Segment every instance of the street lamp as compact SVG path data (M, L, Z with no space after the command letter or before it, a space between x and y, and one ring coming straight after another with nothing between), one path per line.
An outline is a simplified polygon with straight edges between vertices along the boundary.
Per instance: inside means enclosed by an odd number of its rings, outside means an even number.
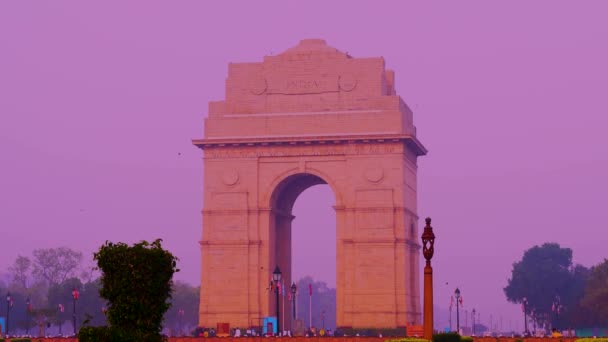
M78 300L79 296L79 292L77 288L75 286L72 291L73 303L73 323L74 335L78 334L77 333L76 320L76 301Z
M525 327L524 333L527 334L528 334L527 314L527 308L528 302L527 297L524 297L522 300L522 309L524 313L524 329Z
M533 335L536 335L537 325L536 321L537 321L538 316L535 311L536 310L532 309L530 315L530 319L532 319L533 327Z
M65 309L63 304L58 304L58 312L59 312L58 316L62 316L63 312L64 314ZM59 333L62 337L62 329L63 321L60 317L58 320L59 328Z
M554 301L552 305L552 311L554 311L556 315L556 323L554 328L559 329L559 316L563 307L561 304L561 299L559 295L556 295L554 299Z
M325 329L325 310L323 310L321 314L322 323L322 327L324 331Z
M274 271L273 272L273 282L275 283L276 303L277 328L277 331L279 331L281 325L280 324L280 316L279 295L279 286L281 279L282 274L278 266L276 266Z
M456 300L457 321L457 327L456 332L459 333L459 303L461 295L459 288L456 288L455 292L454 292Z
M26 335L29 335L29 324L31 308L30 298L28 297L27 296L26 303Z
M291 290L293 305L292 304L293 314L293 318L295 321L296 317L296 300L297 286L295 282L293 282L291 286Z
M450 296L449 315L449 330L452 331L452 312L454 296Z
M472 334L474 337L475 333L475 317L476 311L474 307L472 310L472 316L471 314L472 320Z
M9 330L10 324L9 326L10 320L10 310L12 306L13 302L10 292L7 292L6 298L7 306L7 310L6 329L6 333L7 337L9 334Z
M179 329L178 336L182 336L182 319L185 313L183 309L179 309L178 312L178 321Z

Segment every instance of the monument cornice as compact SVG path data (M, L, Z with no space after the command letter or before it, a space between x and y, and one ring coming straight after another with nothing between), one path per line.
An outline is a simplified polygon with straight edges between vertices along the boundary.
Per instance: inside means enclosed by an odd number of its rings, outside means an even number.
M214 148L264 146L315 145L339 144L358 143L390 143L401 142L405 144L418 156L426 155L427 151L420 141L415 136L407 134L396 134L386 133L384 134L367 134L337 135L303 136L245 136L229 137L211 138L193 139L192 143L201 149Z
M417 243L413 242L410 238L346 238L342 239L339 239L339 241L345 244L404 244L413 248L421 247Z
M199 245L204 246L228 246L226 247L235 246L239 246L258 245L258 246L262 244L261 240L252 239L246 240L240 239L242 240L216 240L204 239L199 241Z

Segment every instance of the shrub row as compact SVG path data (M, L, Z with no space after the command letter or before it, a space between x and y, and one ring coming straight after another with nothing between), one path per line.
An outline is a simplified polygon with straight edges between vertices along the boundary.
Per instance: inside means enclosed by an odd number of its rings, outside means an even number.
M429 342L429 341L424 339L418 338L402 338L400 339L396 339L388 340L385 342Z
M348 336L355 336L358 334L363 337L367 336L370 337L378 337L380 334L384 337L401 337L405 335L405 328L398 328L392 329L384 328L340 328L335 331L334 336L339 337L347 335Z
M82 327L79 332L78 337L78 342L111 342L115 341L128 342L140 342L144 341L149 342L162 342L167 340L159 334L155 333L150 333L146 334L136 331L129 331L110 326L111 327L103 326L101 327Z
M442 333L434 334L432 338L432 342L461 342L461 336L457 333L452 332L448 333Z

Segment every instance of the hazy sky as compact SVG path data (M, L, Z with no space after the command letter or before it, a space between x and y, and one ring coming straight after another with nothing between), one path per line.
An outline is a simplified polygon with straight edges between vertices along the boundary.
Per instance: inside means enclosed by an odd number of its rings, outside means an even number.
M320 38L355 57L384 56L387 67L396 71L396 89L413 110L419 138L430 152L419 160L419 216L432 216L437 240L434 260L436 304L445 307L454 288L460 285L467 310L476 307L486 324L490 314L523 327L518 306L507 303L502 292L513 264L531 246L552 240L573 249L575 262L588 266L607 258L608 129L608 3L599 1L571 2L550 1L368 2L338 1L299 2L103 1L0 1L0 273L20 254L28 254L35 248L66 245L90 254L106 240L131 242L160 237L181 260L178 279L199 283L202 192L202 154L189 140L201 137L208 101L223 99L228 62L260 62L263 56L280 53L304 38ZM334 201L330 188L319 186L307 190L295 204L295 274L309 274L335 285L335 216L330 206Z

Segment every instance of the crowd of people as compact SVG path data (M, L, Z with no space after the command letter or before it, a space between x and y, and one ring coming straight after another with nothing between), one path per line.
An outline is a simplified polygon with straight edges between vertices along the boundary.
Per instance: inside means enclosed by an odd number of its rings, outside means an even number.
M237 328L230 329L229 336L234 337L255 337L259 336L274 337L291 337L295 336L316 337L320 337L327 336L329 337L348 336L332 329L318 329L314 327L308 329L297 334L295 334L290 330L281 331L276 333L272 331L263 332L262 327L250 328L243 328L235 327ZM204 337L214 337L219 336L217 332L214 328L202 328L200 327L195 330L195 336ZM355 334L354 336L359 336L359 334Z

